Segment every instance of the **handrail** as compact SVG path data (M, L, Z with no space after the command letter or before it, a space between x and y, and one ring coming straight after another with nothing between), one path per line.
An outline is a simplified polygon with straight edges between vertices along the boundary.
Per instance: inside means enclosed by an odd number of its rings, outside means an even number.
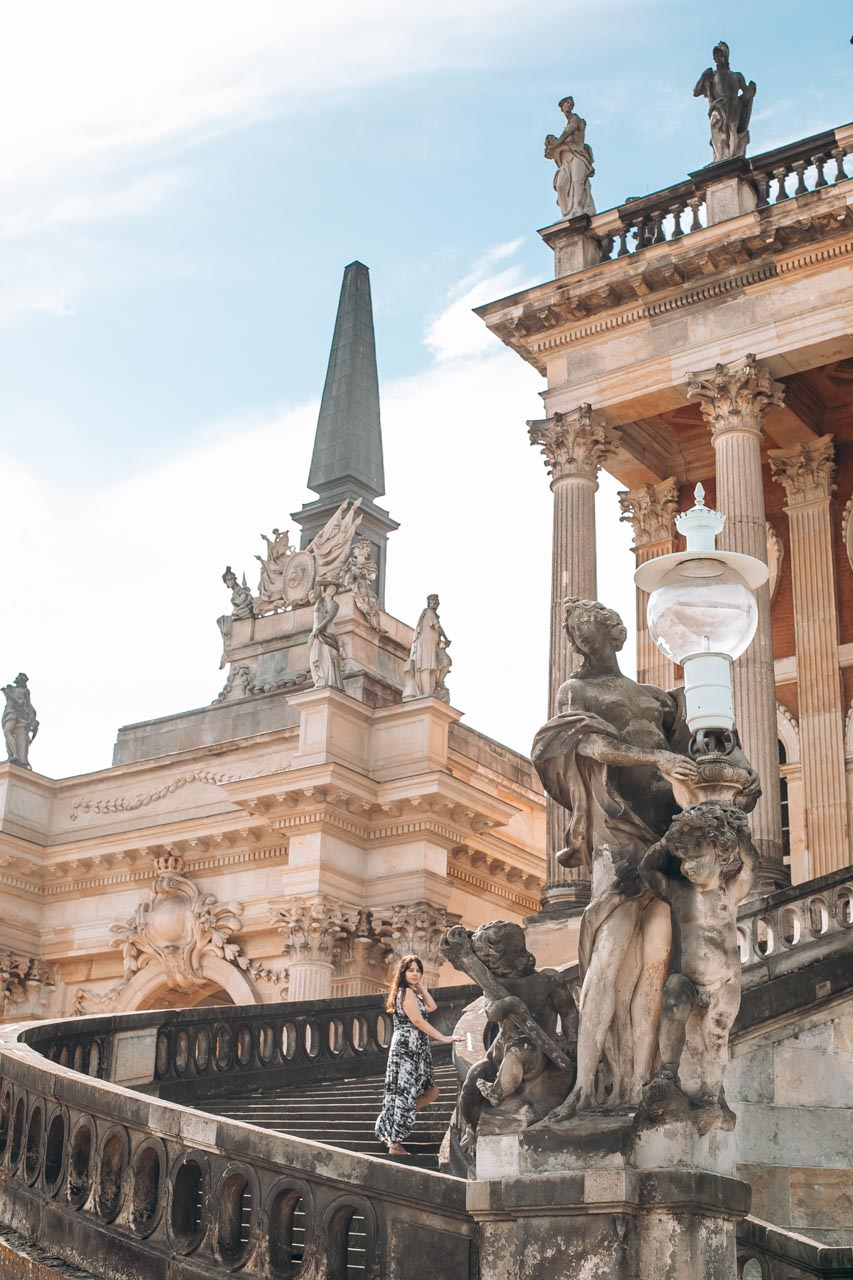
M466 1211L463 1181L218 1117L140 1091L194 1089L197 1096L228 1079L258 1086L268 1072L284 1083L304 1069L351 1075L379 1043L372 1039L359 1059L357 1047L335 1054L328 1038L329 1027L364 1017L380 1027L381 996L300 1005L202 1008L75 1019L0 1030L0 1223L33 1238L66 1260L102 1273L140 1280L165 1276L172 1258L192 1254L192 1275L200 1278L237 1270L249 1280L295 1276L304 1264L306 1275L346 1275L348 1256L365 1262L364 1275L376 1278L405 1274L413 1280L434 1280L435 1274L475 1277L475 1225ZM242 1026L252 1030L252 1057L241 1066L238 1058L188 1079L180 1076L180 1031L227 1028L236 1054ZM297 1029L298 1054L263 1061L264 1028L288 1023ZM440 991L443 1020L452 1022L472 992L470 987ZM311 1025L326 1032L325 1048L311 1062L297 1059L309 1046L305 1030Z

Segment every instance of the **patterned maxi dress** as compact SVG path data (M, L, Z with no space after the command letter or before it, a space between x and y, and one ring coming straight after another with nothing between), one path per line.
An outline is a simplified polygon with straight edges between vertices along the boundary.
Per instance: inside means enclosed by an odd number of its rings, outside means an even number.
M400 990L397 994L393 1022L394 1027L386 1073L383 1107L376 1121L375 1134L381 1141L400 1143L410 1135L414 1127L416 1098L435 1084L429 1037L413 1025L405 1013L402 1004L404 992ZM417 996L420 1012L425 1016L426 1006Z

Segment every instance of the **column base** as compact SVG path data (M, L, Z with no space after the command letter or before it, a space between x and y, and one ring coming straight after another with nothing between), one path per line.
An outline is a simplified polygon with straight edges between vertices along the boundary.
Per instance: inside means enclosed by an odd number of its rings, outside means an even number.
M734 1177L734 1134L717 1130L700 1136L691 1120L648 1127L638 1126L633 1116L622 1112L587 1114L557 1127L479 1138L477 1146L477 1179L467 1185L467 1208L480 1226L482 1274L493 1280L560 1280L574 1274L588 1280L634 1280L638 1276L662 1280L730 1280L736 1271L736 1226L750 1209L750 1186Z

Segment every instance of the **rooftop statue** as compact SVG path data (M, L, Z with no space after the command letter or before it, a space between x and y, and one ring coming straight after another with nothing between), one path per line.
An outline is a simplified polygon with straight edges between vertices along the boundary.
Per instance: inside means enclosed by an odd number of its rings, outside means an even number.
M379 601L371 585L378 576L378 568L372 557L372 544L366 536L359 536L354 541L342 575L342 585L352 590L355 604L374 630L381 632L382 628Z
M28 687L28 678L26 674L19 673L12 684L3 687L6 703L2 716L2 727L6 745L8 761L27 769L31 769L28 759L29 746L38 732L39 724L31 699Z
M284 608L284 578L288 560L295 550L289 541L289 531L282 532L274 527L272 539L264 534L260 534L267 547L267 556L254 555L261 565L261 574L258 592L258 601L259 611L264 613L276 608Z
M445 959L480 985L486 997L485 1016L499 1028L484 1057L470 1066L459 1097L459 1115L463 1128L462 1145L473 1148L485 1099L506 1128L516 1130L539 1120L564 1099L574 1080L573 1054L577 1027L577 1012L567 977L555 969L536 970L534 956L527 950L524 930L518 924L497 920L480 926L474 933L456 925L443 936L438 947Z
M229 564L222 575L222 580L231 592L231 601L232 609L231 613L220 616L216 621L223 638L223 652L220 663L220 670L227 664L227 650L231 639L233 619L248 619L254 617L254 608L252 594L246 582L245 573L240 585L237 578Z
M315 557L317 578L340 581L355 533L363 517L360 511L361 503L360 497L348 507L348 499L342 503L321 531L316 535L307 548Z
M340 663L340 644L334 628L334 620L339 610L338 602L334 598L338 588L338 583L318 579L316 585L318 591L314 611L314 623L309 642L309 664L315 688L329 687L342 690Z
M427 597L427 604L420 616L416 625L409 656L403 667L403 700L432 696L449 703L449 692L445 686L445 680L453 661L447 652L451 642L442 628L437 610L440 602L437 595L432 594Z
M590 180L594 173L592 148L585 142L586 121L574 113L574 99L569 96L560 101L559 106L566 118L566 124L559 137L549 134L545 140L545 159L554 159L557 169L554 179L554 188L557 194L557 201L563 218L595 214L595 207L590 188Z
M556 715L536 734L531 755L547 793L570 813L565 847L557 857L564 866L584 866L592 872L592 899L583 916L579 942L579 963L582 980L576 1085L552 1119L566 1118L581 1110L639 1104L655 1069L664 985L671 955L670 908L640 878L640 865L648 849L665 835L678 808L671 784L686 786L698 781L698 766L685 753L690 737L680 699L653 686L640 684L620 673L616 655L625 642L626 630L619 615L598 602L572 598L564 602L566 635L583 663L558 690ZM749 770L750 785L744 806L753 807L759 793L757 779L737 747L728 758ZM598 1073L603 1056L607 1071Z
M745 154L749 139L748 129L756 88L754 80L747 83L742 73L732 72L729 65L729 46L721 40L713 50L715 66L704 71L694 89L694 97L702 96L708 99L711 134L710 142L715 163Z

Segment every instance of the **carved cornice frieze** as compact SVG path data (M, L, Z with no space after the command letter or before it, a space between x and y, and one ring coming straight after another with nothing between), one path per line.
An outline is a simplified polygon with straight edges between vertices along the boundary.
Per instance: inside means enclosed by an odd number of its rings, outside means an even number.
M784 400L784 387L773 379L767 367L758 364L755 354L747 354L741 363L717 364L712 371L689 374L687 388L687 397L698 401L704 418L715 440L730 431L748 431L761 435L767 410L772 406L781 407Z
M835 455L834 438L830 433L813 442L805 443L790 451L774 450L768 452L772 479L784 487L789 508L829 499L834 491Z
M544 457L547 471L554 481L574 477L595 481L599 471L606 463L618 445L619 433L606 427L594 415L590 404L584 403L572 412L559 412L545 420L527 422L530 444L539 446Z
M293 898L283 907L270 906L269 917L284 936L283 952L290 964L301 961L322 961L335 964L342 947L354 937L359 927L360 913L358 908L339 902L325 893Z
M618 496L622 513L620 520L631 524L634 535L634 547L637 548L665 541L674 538L674 517L678 510L678 488L674 478L670 477L656 484L647 484L632 490L621 491Z
M131 795L108 796L103 798L78 798L71 802L70 817L71 821L77 821L82 813L99 815L131 812L150 805L180 790L191 782L199 782L213 786L218 786L225 782L242 780L244 775L227 773L219 770L193 769L177 775L159 787Z

